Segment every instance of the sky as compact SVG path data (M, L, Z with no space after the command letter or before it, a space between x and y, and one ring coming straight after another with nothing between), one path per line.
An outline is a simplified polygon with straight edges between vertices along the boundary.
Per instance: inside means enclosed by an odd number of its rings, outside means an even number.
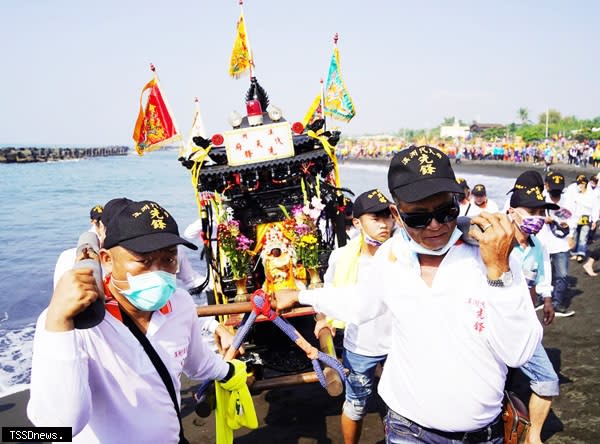
M345 135L389 133L405 128L431 128L452 115L465 121L509 123L518 120L517 109L525 107L534 121L548 108L586 119L600 115L600 59L598 55L600 1L505 1L303 0L245 0L244 12L258 80L268 93L272 104L279 107L288 121L300 121L319 90L319 80L326 77L333 46L333 35L338 32L342 74L358 113L349 123L333 122ZM194 98L198 97L207 133L212 134L229 130L228 117L232 110L245 111L244 96L250 82L247 76L237 80L228 77L228 69L240 8L237 0L144 0L104 0L99 3L73 0L1 0L0 5L0 86L0 144L130 145L143 85L152 78L148 64L155 63L162 87L180 131L187 137L193 120Z

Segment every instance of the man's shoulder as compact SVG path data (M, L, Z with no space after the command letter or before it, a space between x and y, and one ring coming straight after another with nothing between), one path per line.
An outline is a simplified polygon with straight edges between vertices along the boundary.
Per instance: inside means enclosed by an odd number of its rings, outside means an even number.
M171 297L170 299L172 310L177 313L182 312L186 312L195 313L196 305L191 295L184 289L178 287Z

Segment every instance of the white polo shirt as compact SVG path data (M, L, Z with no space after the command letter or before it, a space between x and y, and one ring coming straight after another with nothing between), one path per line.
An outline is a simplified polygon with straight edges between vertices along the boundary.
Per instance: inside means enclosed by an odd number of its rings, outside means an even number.
M45 330L46 310L38 318L34 342L30 392L31 396L27 410L29 419L37 426L72 427L75 443L177 443L179 439L179 424L173 404L166 388L154 366L139 342L122 322L107 311L104 320L97 326L89 329L64 332L50 332ZM226 376L229 368L225 361L208 349L202 338L193 300L187 292L178 289L170 299L167 308L153 313L146 335L170 372L175 390L180 401L180 376L182 372L194 380L222 379Z
M396 235L380 247L376 255L377 272L372 274L372 279L353 287L320 289L300 292L300 303L314 306L316 310L343 321L359 324L387 311L392 317L391 347L379 386L379 393L389 408L423 426L445 431L471 431L485 426L497 417L501 410L507 367L519 367L528 361L542 338L542 328L536 316L518 262L511 260L510 265L514 278L514 284L506 288L491 287L487 284L486 271L477 248L463 243L452 246L440 265L430 288L421 280L418 259L408 248L400 236ZM369 293L369 298L349 297L348 292Z

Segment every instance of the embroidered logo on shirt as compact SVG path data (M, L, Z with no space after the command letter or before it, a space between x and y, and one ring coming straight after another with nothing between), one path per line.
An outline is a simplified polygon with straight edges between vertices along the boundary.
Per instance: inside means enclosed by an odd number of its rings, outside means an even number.
M481 334L485 328L485 301L480 300L472 298L468 298L466 302L468 304L477 307L475 314L475 321L473 325L474 330Z

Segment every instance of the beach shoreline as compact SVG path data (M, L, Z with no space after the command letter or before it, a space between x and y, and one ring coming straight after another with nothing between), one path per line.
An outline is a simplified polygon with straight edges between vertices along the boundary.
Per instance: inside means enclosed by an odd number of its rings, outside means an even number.
M453 169L458 177L461 174L468 173L500 177L506 177L515 178L522 172L528 170L537 170L543 177L545 174L545 164L541 163L536 164L530 163L516 163L508 161L484 160L463 160L458 164L453 160L451 161ZM576 178L579 174L583 174L587 177L600 173L600 168L596 168L588 166L584 167L562 163L555 163L550 166L551 171L558 172L564 175L567 183L574 182ZM367 164L388 165L391 159L385 158L351 158L339 163L358 164Z
M558 318L549 326L544 329L544 345L560 377L561 395L553 402L553 409L542 434L552 444L594 443L600 441L600 324L599 320L600 308L600 278L589 277L576 262L571 261L569 275L571 306L576 312L575 316L568 318ZM235 432L235 443L275 442L290 443L341 443L340 414L343 397L330 398L318 384L311 385L267 391L253 397L259 420L259 428L255 430L242 429ZM188 439L194 443L215 443L214 415L201 419L194 413L192 395L199 384L185 380L182 389L182 406L183 422ZM32 426L26 416L26 407L30 391L21 385L16 392L0 397L0 424L7 426ZM533 168L531 164L515 165L507 162L485 161L464 161L455 167L457 175L468 173L494 176L515 177L523 170ZM380 400L370 403L369 412L364 422L363 442L383 443L383 429L381 418L383 407ZM560 164L555 168L567 176L567 182L574 180L577 174L595 175L595 169L587 169ZM528 392L528 385L516 378L516 390L526 399ZM389 159L373 160L361 159L350 162L386 164ZM592 247L600 244L599 238ZM542 171L544 166L537 166Z

